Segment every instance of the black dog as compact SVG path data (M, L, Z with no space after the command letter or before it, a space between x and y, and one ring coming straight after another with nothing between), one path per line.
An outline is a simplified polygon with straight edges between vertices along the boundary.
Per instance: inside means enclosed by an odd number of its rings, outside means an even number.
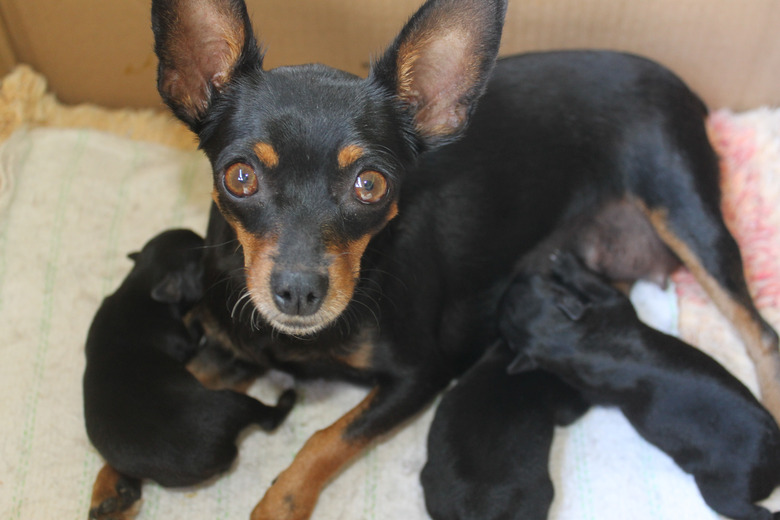
M204 240L189 230L169 230L150 240L139 253L131 255L136 264L116 292L105 299L93 320L86 343L87 362L83 380L86 429L91 441L107 462L96 483L91 518L111 517L130 507L140 496L140 479L149 478L165 486L190 486L228 469L237 454L235 443L238 433L250 424L257 424L265 430L274 429L287 415L296 399L292 389L283 393L276 407L270 407L246 395L227 390L210 390L203 387L183 364L197 352L200 336L184 325L184 314L202 298L202 260Z
M505 369L514 356L505 343L499 342L446 393L438 407L428 437L428 460L420 475L427 508L433 520L546 520L554 492L548 466L555 425L569 425L590 407L580 394L551 374L541 371L529 372L514 376L508 376Z
M764 409L747 388L712 358L680 340L653 329L640 322L629 300L620 292L580 265L573 255L561 253L553 259L552 277L520 275L510 287L501 314L501 332L518 356L509 369L511 373L538 368L551 371L579 390L594 404L617 406L643 437L670 455L681 468L694 476L705 502L720 514L739 520L766 520L780 517L753 503L767 497L780 482L780 430L770 414Z
M639 277L621 254L592 254L634 245L652 266L685 262L739 329L757 368L765 401L780 417L780 360L776 334L759 315L746 288L738 249L719 211L718 161L705 130L706 107L675 75L646 59L611 52L563 52L532 54L496 61L506 7L506 0L427 0L363 79L319 64L265 70L243 0L155 0L151 8L156 53L159 58L158 91L175 114L190 126L213 167L214 202L207 235L207 310L244 360L265 359L300 373L330 373L376 386L363 403L307 442L290 467L280 475L253 513L254 520L308 519L324 485L364 448L420 411L496 339L495 312L516 261L552 235L569 242L575 235L564 233L576 222L583 238L577 245L593 267L612 277ZM624 224L617 234L602 232L605 220Z

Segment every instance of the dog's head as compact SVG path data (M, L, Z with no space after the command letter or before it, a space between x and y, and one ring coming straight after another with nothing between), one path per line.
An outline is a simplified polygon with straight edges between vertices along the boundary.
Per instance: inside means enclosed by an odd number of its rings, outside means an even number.
M362 255L371 239L397 214L401 182L419 153L452 140L463 132L495 62L507 0L428 0L410 20L365 79L323 66L313 65L263 70L262 59L243 0L154 0L152 11L155 47L159 60L158 90L173 112L195 131L214 169L214 200L242 246L246 270L246 282L253 304L270 324L280 331L300 335L313 333L331 324L350 303L359 276Z
M185 311L203 297L203 265L204 239L192 231L185 229L173 229L162 232L147 242L140 252L132 253L127 256L135 262L133 271L138 279L143 280L143 284L149 288L151 298L159 302L179 305Z

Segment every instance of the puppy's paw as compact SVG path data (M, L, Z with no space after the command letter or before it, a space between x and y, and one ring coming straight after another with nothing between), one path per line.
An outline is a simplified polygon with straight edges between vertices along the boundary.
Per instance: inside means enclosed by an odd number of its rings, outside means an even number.
M296 401L297 397L296 392L292 389L286 389L280 396L276 404L276 408L281 411L285 412L285 416L292 409Z
M88 520L130 520L136 516L140 507L141 489L141 484L140 480L124 476L119 473L111 466L105 465L99 472L93 488L93 492Z

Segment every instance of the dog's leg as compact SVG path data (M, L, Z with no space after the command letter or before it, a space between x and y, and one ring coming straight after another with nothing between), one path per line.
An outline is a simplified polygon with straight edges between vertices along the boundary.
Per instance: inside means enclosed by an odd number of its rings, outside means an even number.
M695 476L695 480L700 490L703 499L710 507L721 515L729 518L758 520L763 519L770 520L776 517L769 510L753 503L754 501L765 498L765 496L755 497L755 493L751 493L751 483L744 479L726 479L720 474L700 474Z
M362 402L329 427L317 432L308 440L287 469L282 472L253 511L250 520L305 520L310 518L321 491L336 474L359 455L378 437L390 431L426 406L447 383L448 378L439 377L434 374L417 374L400 381L380 383Z
M663 134L648 133L641 139L650 139L650 145L632 159L643 164L643 174L628 179L632 192L641 199L640 204L659 236L689 269L720 310L732 323L741 337L755 368L763 402L776 419L780 422L780 357L777 334L758 312L747 288L741 256L737 244L724 223L720 207L719 166L717 157L708 139L699 108L695 113L690 110L694 104L687 105L680 103L666 123L667 129Z
M107 463L99 472L94 484L89 514L89 520L129 520L135 517L139 509L141 494L141 484L140 480L123 476Z
M370 440L364 438L356 439L348 439L347 432L349 425L369 407L376 394L375 389L357 406L329 427L314 433L297 454L291 466L281 473L252 513L251 520L299 520L309 518L321 491L333 475L365 449Z
M675 222L670 213L664 210L650 211L650 219L660 236L679 257L725 316L735 327L743 342L755 368L763 403L780 423L780 357L777 334L758 312L749 293L744 277L741 257L736 243L722 222L717 223L719 228L717 245L709 245L702 243L694 230L686 236L679 221Z

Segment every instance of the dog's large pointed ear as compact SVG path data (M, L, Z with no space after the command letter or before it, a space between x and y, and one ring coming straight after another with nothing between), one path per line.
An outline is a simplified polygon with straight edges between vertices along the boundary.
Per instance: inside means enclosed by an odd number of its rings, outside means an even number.
M497 57L507 5L507 0L428 0L409 21L391 46L372 68L372 79L392 90L413 116L417 134L429 145L441 144L458 136L465 128L478 99L482 94Z
M243 62L252 62L260 68L261 55L258 49L246 8L243 0L152 0L152 27L155 39L155 52L159 58L158 75L158 89L163 99L178 117L196 131L200 121L210 105L215 92L222 92Z

